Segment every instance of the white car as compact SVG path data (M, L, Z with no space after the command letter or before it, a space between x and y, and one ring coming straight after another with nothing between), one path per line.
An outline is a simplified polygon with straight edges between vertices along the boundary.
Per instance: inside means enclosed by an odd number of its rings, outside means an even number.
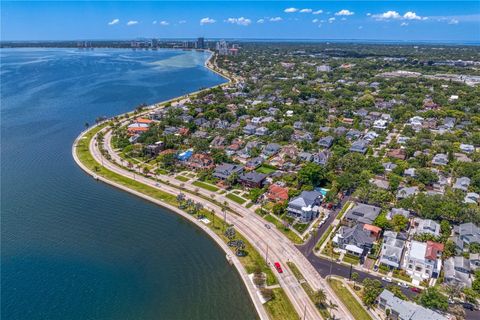
M391 278L387 277L382 277L382 280L386 282L392 283L393 281Z
M402 282L398 282L398 284L397 282L398 286L405 288L409 288L410 287L406 284Z

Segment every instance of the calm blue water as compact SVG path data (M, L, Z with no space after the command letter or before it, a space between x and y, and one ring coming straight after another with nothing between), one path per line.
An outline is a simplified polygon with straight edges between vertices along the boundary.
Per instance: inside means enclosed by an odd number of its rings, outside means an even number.
M97 116L111 116L133 109L137 104L155 102L225 81L202 67L206 55L198 52L105 50L83 51L60 49L5 49L0 51L1 65L1 311L2 319L225 319L226 313L230 319L253 319L255 313L236 271L226 263L225 256L203 232L165 210L91 179L76 166L71 156L71 144L86 122L92 123Z

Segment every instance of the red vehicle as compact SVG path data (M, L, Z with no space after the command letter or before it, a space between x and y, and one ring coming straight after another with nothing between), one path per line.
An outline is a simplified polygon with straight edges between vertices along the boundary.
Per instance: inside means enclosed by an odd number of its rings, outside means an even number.
M411 287L411 291L418 293L421 293L422 291L422 290L416 287Z
M275 262L274 265L278 272L279 273L283 273L283 271L279 262Z

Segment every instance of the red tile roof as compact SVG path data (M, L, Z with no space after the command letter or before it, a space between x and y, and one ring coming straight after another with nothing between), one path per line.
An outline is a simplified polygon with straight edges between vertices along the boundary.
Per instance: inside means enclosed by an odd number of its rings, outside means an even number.
M284 201L288 200L288 189L274 184L270 186L267 194L267 198L270 200L275 201Z
M427 241L427 247L425 255L425 258L432 260L436 260L439 252L443 252L444 248L444 245L441 243L439 243L431 241Z

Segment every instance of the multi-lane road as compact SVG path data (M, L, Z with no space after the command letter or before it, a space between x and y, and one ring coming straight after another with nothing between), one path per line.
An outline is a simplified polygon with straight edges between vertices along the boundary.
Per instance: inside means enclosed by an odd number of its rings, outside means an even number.
M270 265L275 261L281 262L284 270L282 274L277 274L278 281L300 316L306 319L321 319L319 312L291 271L285 262L290 261L296 264L306 280L314 290L321 289L326 291L328 299L340 307L333 311L337 319L353 319L347 309L335 295L326 282L303 254L280 232L274 228L265 228L265 221L251 210L242 206L219 194L215 194L215 200L221 203L227 202L230 208L240 215L227 214L227 221L235 226L261 254L266 254L267 248ZM173 177L164 175L156 176L169 184L159 184L155 179L138 174L134 174L117 163L122 164L122 160L111 147L111 131L105 129L104 136L104 148L116 163L103 158L95 139L92 139L89 148L96 161L115 173L131 178L137 181L173 194L178 194L181 187L190 191L187 196L193 200L204 204L205 208L215 211L220 217L224 217L220 207L193 193L198 193L205 197L212 197L212 192L199 188L187 182L181 182Z

